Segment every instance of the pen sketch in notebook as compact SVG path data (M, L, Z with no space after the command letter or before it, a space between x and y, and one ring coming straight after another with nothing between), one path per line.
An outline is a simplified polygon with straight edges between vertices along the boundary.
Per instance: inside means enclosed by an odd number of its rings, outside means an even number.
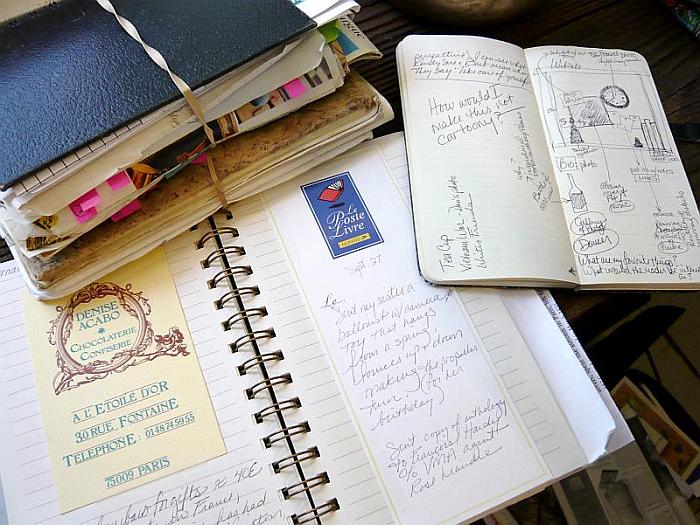
M699 277L700 236L697 211L649 69L643 57L630 51L559 47L545 47L525 50L538 99L571 238L571 246L580 269L582 283L614 279L642 279L656 275L658 279L691 280Z

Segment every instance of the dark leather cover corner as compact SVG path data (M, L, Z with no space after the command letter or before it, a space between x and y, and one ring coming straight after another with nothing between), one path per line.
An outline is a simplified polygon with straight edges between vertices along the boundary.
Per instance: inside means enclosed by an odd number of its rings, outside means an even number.
M167 74L152 62L140 45L128 36L113 17L92 0L64 0L0 25L0 146L3 152L0 167L0 188L4 189L24 176L37 170L181 96ZM315 23L288 0L112 0L116 10L135 25L144 40L163 54L171 68L194 89L313 28Z

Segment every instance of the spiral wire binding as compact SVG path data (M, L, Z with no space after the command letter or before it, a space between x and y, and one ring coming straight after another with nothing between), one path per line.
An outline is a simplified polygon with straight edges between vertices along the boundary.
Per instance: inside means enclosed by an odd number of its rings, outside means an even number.
M328 484L330 480L326 472L324 472L309 478L307 478L298 483L282 489L283 498L287 499L311 489L317 486Z
M279 473L283 470L305 460L320 457L319 449L315 446L301 452L289 455L279 460L272 463L272 468L275 473Z
M223 309L229 301L236 300L241 297L245 295L250 295L252 296L259 295L260 292L258 286L252 286L248 287L241 287L230 291L226 293L221 297L215 301L215 305L217 309ZM234 277L231 274L230 277Z
M268 328L266 329L249 332L235 340L233 343L229 344L229 347L232 353L238 352L244 345L251 344L256 340L271 339L275 337L276 335L273 328Z
M265 417L276 414L288 409L301 407L301 403L299 397L295 397L290 399L274 403L255 413L254 418L257 423L262 423Z
M275 443L279 441L285 440L295 435L307 433L311 430L308 422L305 421L294 425L287 426L264 437L262 441L266 448L270 448Z
M222 227L220 228L215 228L205 233L195 244L196 248L199 249L203 248L205 244L208 240L215 239L213 240L220 239L223 234L226 233L230 234L234 238L239 236L239 232L235 228L229 227Z
M313 500L312 489L331 483L328 475L325 471L306 478L301 463L320 457L319 448L313 447L297 452L292 437L310 432L311 428L307 420L288 426L282 413L300 408L302 404L298 397L278 401L275 386L293 383L291 373L272 375L268 373L267 367L285 359L282 351L260 352L257 342L276 338L274 328L253 330L249 319L266 317L268 313L265 307L245 308L242 297L259 295L260 291L257 286L237 287L236 276L251 276L254 272L250 266L230 264L229 257L240 257L246 254L244 246L223 246L221 237L226 234L233 238L239 237L238 229L227 226L217 226L213 216L208 219L210 230L204 233L195 243L196 249L201 249L212 239L216 247L201 262L203 268L208 268L218 260L224 268L206 283L211 290L227 283L230 289L214 302L216 309L223 309L230 306L237 310L221 325L226 332L240 322L245 333L229 344L230 352L235 353L247 350L252 352L252 356L237 366L238 373L243 376L253 371L260 371L262 379L245 390L248 399L253 399L264 393L269 394L272 402L252 416L258 425L268 417L277 418L281 428L262 438L264 446L268 448L279 442L286 442L290 454L272 463L273 472L279 473L288 468L294 468L301 481L280 489L285 500L301 494L305 495L311 507L308 511L289 517L294 525L313 522L321 523L320 517L339 510L340 506L336 498L317 505ZM226 210L228 221L232 218L231 213Z
M237 275L252 275L252 270L250 266L232 266L234 267L229 267L217 273L213 279L207 281L208 287L211 289L216 288L219 282L230 277Z
M259 393L271 390L276 385L282 385L292 383L291 374L287 373L282 375L268 377L248 388L247 388L245 392L248 399L254 399Z
M245 309L235 313L222 323L223 328L226 332L231 329L232 325L246 318L249 319L253 317L264 317L268 315L267 309L264 307L257 307L255 308Z
M209 268L214 261L228 254L243 255L245 254L245 249L241 246L226 246L226 247L215 250L209 254L205 260L200 263L204 269Z
M275 361L280 361L284 359L284 357L281 350L278 351L256 355L250 358L237 367L237 369L240 375L246 375L248 371L252 369L256 366L260 366L261 363Z
M337 511L340 507L336 497L330 500L301 514L294 514L290 517L294 525L299 525L313 521L317 521L321 516Z

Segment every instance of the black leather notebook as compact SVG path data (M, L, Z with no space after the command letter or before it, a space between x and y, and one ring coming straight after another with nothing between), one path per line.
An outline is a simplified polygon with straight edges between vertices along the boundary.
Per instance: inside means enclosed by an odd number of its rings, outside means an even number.
M113 16L92 0L64 0L3 24L0 28L0 144L3 161L0 165L0 188L4 189L31 173L156 109L182 96L167 74L151 61L141 46L124 31ZM288 0L147 0L111 0L117 12L132 22L146 42L161 52L172 69L194 89L313 28L315 23Z

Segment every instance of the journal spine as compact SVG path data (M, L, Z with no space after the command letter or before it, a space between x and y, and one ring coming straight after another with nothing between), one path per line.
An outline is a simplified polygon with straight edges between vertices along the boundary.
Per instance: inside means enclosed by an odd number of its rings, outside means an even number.
M231 311L231 315L222 323L222 330L227 331L239 326L244 332L229 344L229 349L232 353L245 352L251 356L242 361L236 368L239 375L246 375L252 372L258 372L262 379L245 390L246 399L252 399L267 395L271 403L253 414L253 418L258 425L269 418L278 421L278 429L261 439L267 449L280 442L286 446L288 453L271 463L272 471L278 474L288 469L295 469L299 482L281 488L282 498L287 499L297 496L305 497L308 502L308 510L288 517L294 525L314 522L322 523L321 518L340 509L336 497L318 504L314 499L313 489L331 483L328 474L323 472L309 476L304 471L304 462L319 457L319 449L314 446L299 451L295 445L295 436L311 432L308 420L288 425L284 416L302 406L299 397L284 398L277 392L276 387L294 382L291 373L282 370L281 363L284 359L283 349L262 353L257 342L277 337L274 328L253 329L251 320L265 317L269 314L265 306L246 307L245 300L260 294L259 286L238 286L236 277L254 275L254 270L250 265L235 264L246 252L243 246L236 244L239 234L232 226L217 226L214 216L208 219L209 230L203 233L195 244L196 249L201 250L213 247L201 262L203 268L209 268L218 261L223 268L207 281L208 288L226 290L214 303L215 309Z

